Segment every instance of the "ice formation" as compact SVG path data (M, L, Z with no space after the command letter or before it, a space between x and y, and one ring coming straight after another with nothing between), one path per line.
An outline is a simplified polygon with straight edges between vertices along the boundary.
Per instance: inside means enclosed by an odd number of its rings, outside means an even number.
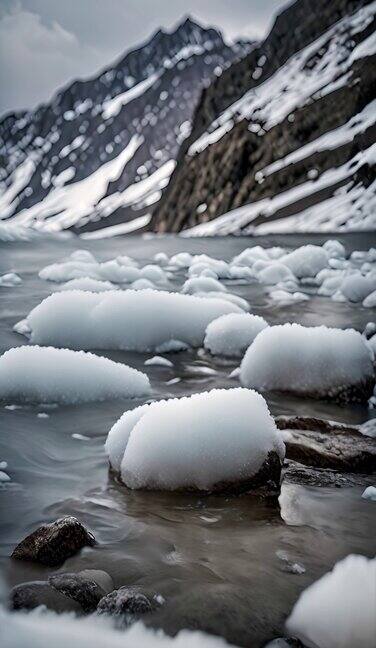
M22 283L22 279L16 273L10 272L0 276L0 286L9 287L13 287L18 285Z
M304 327L297 324L287 324L265 328L257 337L246 353L241 364L241 384L262 391L276 390L303 394L319 398L330 398L348 400L366 400L372 391L374 376L372 361L372 353L361 334L352 329L344 330L324 327Z
M376 502L376 486L368 486L364 491L362 495L362 497L363 499Z
M26 325L31 330L31 341L36 344L51 345L76 349L117 349L143 351L154 351L157 347L172 340L179 340L193 347L202 345L207 324L223 314L242 311L235 305L221 299L205 299L200 297L148 290L137 291L127 290L125 291L111 291L98 294L78 291L55 293L44 300L28 314Z
M44 348L36 346L23 346L11 349L0 356L0 398L4 400L10 399L25 402L49 402L74 403L117 398L128 398L148 396L151 392L148 376L130 367L90 353L72 351L67 349Z
M301 639L305 645L316 648L370 648L375 645L376 631L376 616L375 612L376 590L376 559L371 559L358 555L351 555L335 565L334 569L315 582L303 592L295 605L286 625L289 633Z
M110 430L106 443L106 450L112 467L119 472L124 483L132 489L150 489L165 490L186 489L213 490L219 485L245 483L257 473L271 452L275 452L281 460L284 455L284 445L263 397L256 392L241 388L226 390L215 390L178 399L155 402L125 413Z
M267 322L261 317L245 313L240 315L235 313L224 315L212 321L207 327L204 342L204 347L210 351L213 355L236 356L242 356L258 334L262 330L268 326Z

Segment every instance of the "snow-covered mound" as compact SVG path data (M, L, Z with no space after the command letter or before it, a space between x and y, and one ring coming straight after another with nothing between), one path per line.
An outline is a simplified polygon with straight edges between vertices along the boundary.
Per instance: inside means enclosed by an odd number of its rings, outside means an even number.
M358 555L351 555L335 565L334 569L315 582L302 593L291 614L287 621L287 630L293 635L301 639L305 645L320 648L370 648L375 645L376 631L376 616L375 612L376 592L376 559L371 559Z
M78 291L55 293L44 300L29 313L25 323L30 330L32 343L76 349L118 349L142 351L153 351L170 340L179 340L193 347L202 345L207 325L222 314L242 312L237 306L226 301L150 290L136 291L135 290L102 292L98 294Z
M93 292L104 292L110 290L116 290L117 286L109 281L105 281L93 279L89 277L81 277L83 278L72 279L62 285L60 289L63 291L79 290Z
M0 357L0 399L6 400L10 399L25 402L48 402L75 403L124 397L130 398L148 396L151 392L148 376L130 367L90 353L72 351L67 349L43 348L36 346L23 346L11 349Z
M371 396L374 382L374 374L372 362L372 353L361 334L352 329L342 330L323 326L317 327L304 327L297 324L287 324L265 328L257 337L244 356L241 366L241 384L262 391L276 390L303 394L317 398L327 398L348 401L365 401Z
M215 390L182 398L156 402L125 413L110 430L106 443L106 451L113 469L119 472L123 482L132 489L153 489L162 490L193 489L211 491L236 485L247 489L272 452L282 461L284 454L284 445L263 397L256 392L241 388L227 390ZM271 475L267 474L265 482Z
M210 323L207 327L204 342L204 347L210 351L213 355L236 356L242 356L246 350L251 344L260 331L268 326L267 322L261 317L246 313L242 314L231 313L220 317Z
M30 613L18 612L10 612L0 607L0 618L2 642L2 648L48 648L53 644L55 648L64 648L68 645L72 648L133 648L138 645L144 648L207 648L231 648L224 639L196 631L182 630L174 637L167 636L160 630L156 631L147 628L140 622L132 625L126 629L115 628L109 621L101 616L75 617L71 614L59 614L41 609L34 610Z
M298 248L289 254L281 258L280 261L288 267L297 278L310 277L314 277L318 272L326 267L328 262L328 254L322 247L313 245L308 245Z

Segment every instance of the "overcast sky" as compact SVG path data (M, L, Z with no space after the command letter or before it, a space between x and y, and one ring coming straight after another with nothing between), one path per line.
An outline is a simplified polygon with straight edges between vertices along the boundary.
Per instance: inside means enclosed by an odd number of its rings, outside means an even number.
M261 38L265 36L276 14L284 4L286 0L0 0L0 114L10 110L30 108L41 102L49 99L57 88L74 78L89 76L115 59L125 51L141 42L159 27L170 28L188 13L204 24L217 26L231 39L241 36L252 38Z

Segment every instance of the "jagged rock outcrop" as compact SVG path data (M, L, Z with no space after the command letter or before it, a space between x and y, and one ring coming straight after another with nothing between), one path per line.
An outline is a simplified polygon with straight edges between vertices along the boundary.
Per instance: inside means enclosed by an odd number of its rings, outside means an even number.
M321 231L375 229L376 221L370 206L376 191L375 176L375 157L370 150L375 140L376 90L375 68L376 58L374 43L376 4L365 0L335 0L329 3L320 0L313 4L306 0L299 0L279 14L267 39L243 59L230 67L204 91L194 117L191 135L183 143L176 168L153 216L153 230L176 232L198 226L190 234L265 233L272 231Z
M81 231L95 229L145 216L156 202L172 171L180 143L189 131L191 118L202 88L219 72L251 49L250 42L238 42L231 46L226 45L217 29L204 28L188 17L171 33L159 29L145 44L133 50L91 79L75 81L58 92L51 101L32 110L5 115L0 123L0 219L32 226L35 221L41 227L52 231L72 227Z

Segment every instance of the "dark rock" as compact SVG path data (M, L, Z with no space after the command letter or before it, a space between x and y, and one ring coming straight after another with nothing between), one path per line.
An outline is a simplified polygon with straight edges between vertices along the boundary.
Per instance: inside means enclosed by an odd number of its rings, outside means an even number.
M279 495L280 491L281 479L282 463L277 453L272 450L268 455L258 472L252 477L244 480L231 483L227 482L221 482L216 484L210 493L222 494L237 495L244 493L253 493L268 496Z
M151 612L155 606L151 601L148 596L143 593L140 588L124 586L108 594L101 599L98 604L97 609L98 614L105 614L113 616L125 616L136 617Z
M272 609L265 597L263 614L254 614L253 609L260 604L260 591L253 591L252 587L246 589L222 584L187 587L184 592L168 601L165 605L143 619L143 623L148 627L162 628L165 633L173 637L182 629L197 630L222 637L231 645L252 648L261 648L269 641L280 634L280 628L283 623L283 619L279 611Z
M10 605L11 609L18 610L22 609L29 610L33 609L41 605L45 605L49 609L58 612L82 612L81 606L76 602L70 598L66 597L63 593L56 591L48 582L42 581L35 581L33 582L23 583L14 587L10 592L9 597Z
M84 612L88 613L95 610L99 602L107 593L93 580L89 580L78 573L63 573L51 575L48 581L52 588L57 591L80 604Z
M362 435L357 428L309 417L287 417L281 416L276 418L276 424L279 429L288 431L285 441L286 449L286 457L307 466L315 468L336 470L351 473L370 473L376 470L376 439Z
M70 516L59 519L52 523L43 525L24 539L14 550L11 557L16 559L34 561L49 566L56 566L60 565L68 558L72 556L85 546L93 546L95 543L95 538L76 518Z

